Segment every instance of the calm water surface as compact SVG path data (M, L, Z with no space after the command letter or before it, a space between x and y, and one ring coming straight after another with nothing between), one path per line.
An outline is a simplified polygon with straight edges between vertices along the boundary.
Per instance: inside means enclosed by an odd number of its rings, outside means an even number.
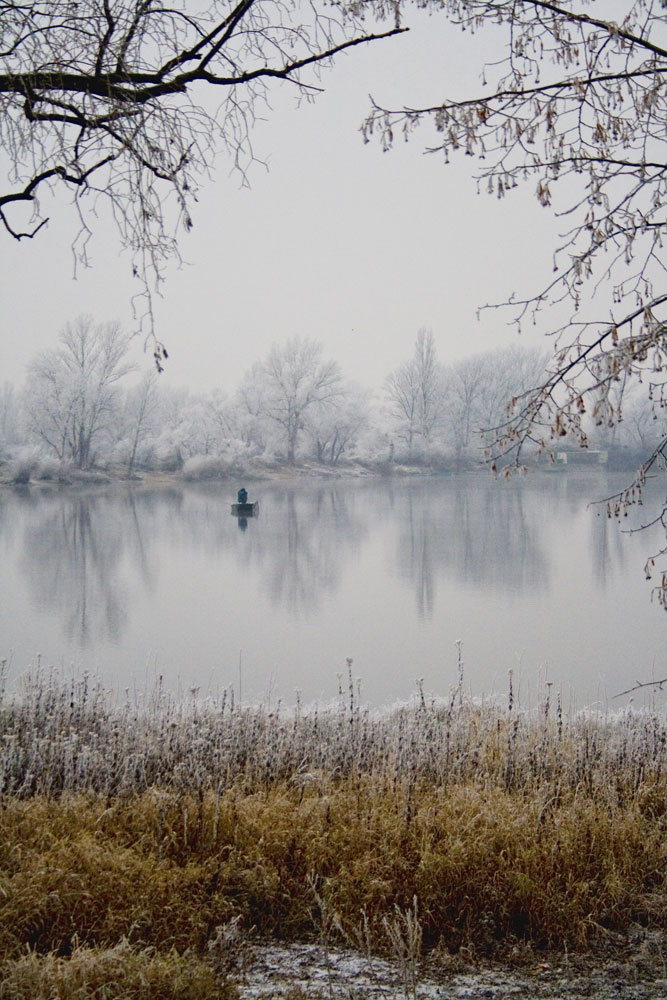
M293 702L298 689L303 702L334 698L349 656L365 701L377 706L412 696L421 677L426 691L446 696L458 679L456 640L462 641L465 684L474 695L506 691L510 667L523 703L535 703L549 680L576 704L619 704L611 697L637 680L667 676L667 614L654 602L642 568L647 554L660 546L660 533L621 534L616 524L588 509L588 501L611 492L621 484L598 474L586 479L567 473L541 474L503 484L484 473L459 477L293 485L258 484L249 490L261 503L261 514L244 528L229 514L233 491L227 486L117 486L84 491L4 490L0 495L0 658L8 657L10 681L16 682L37 659L68 674L91 670L115 691L147 689L160 674L173 691L219 692L231 683L244 700L268 698Z

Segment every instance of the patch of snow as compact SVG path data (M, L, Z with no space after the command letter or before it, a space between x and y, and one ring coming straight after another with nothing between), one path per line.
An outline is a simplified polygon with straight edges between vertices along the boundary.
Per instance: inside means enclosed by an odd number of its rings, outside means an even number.
M321 944L298 944L284 945L255 943L245 950L242 972L237 981L241 1000L273 1000L290 995L309 1000L511 1000L616 1000L663 1000L667 995L667 979L642 973L635 963L596 962L591 959L589 969L578 960L575 967L553 960L518 969L507 967L485 967L463 972L450 972L426 968L416 984L405 980L399 963Z

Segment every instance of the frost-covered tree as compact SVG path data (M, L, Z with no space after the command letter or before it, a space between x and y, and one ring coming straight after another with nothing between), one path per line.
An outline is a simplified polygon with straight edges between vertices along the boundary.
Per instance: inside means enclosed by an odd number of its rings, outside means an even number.
M412 455L414 439L417 433L418 421L418 408L419 394L416 373L412 362L408 361L399 366L386 377L384 384L384 393L395 430L399 439L406 443L408 456Z
M121 440L116 450L121 453L129 476L133 474L141 445L155 429L155 420L159 405L157 374L153 369L144 374L140 382L126 393L123 410L120 416L121 426Z
M312 442L315 457L319 463L336 466L342 458L352 452L360 434L367 424L369 417L369 408L368 393L358 386L350 384L343 384L339 396L323 404L312 407L305 421L305 429Z
M444 374L444 393L447 434L453 445L456 461L460 462L469 452L473 444L478 457L481 449L479 434L482 424L481 417L482 401L487 390L488 368L475 356L461 360L448 367Z
M537 347L527 348L518 343L497 348L481 356L481 363L486 372L485 387L480 399L479 426L485 431L502 423L506 417L511 398L528 390L544 378L549 358L547 349Z
M10 445L20 443L21 434L20 425L20 406L18 396L13 383L6 381L0 385L0 458L4 449Z
M252 369L242 380L236 391L231 412L231 417L237 436L245 442L247 447L259 454L266 452L269 443L270 431L264 405L264 385L262 381L253 377Z
M524 391L542 376L547 358L546 352L535 348L528 349L515 344L465 358L446 368L443 374L443 393L446 430L458 462L466 455L482 459L483 432L499 424L505 417L509 400Z
M118 391L119 382L135 367L127 359L131 338L116 322L95 325L91 317L83 316L64 328L58 348L40 353L30 365L25 390L26 411L29 427L60 460L70 461L80 468L88 468L96 458L96 449L104 435L111 436L118 421L120 398Z
M664 406L656 405L641 390L640 386L635 385L625 396L622 409L623 422L619 425L623 435L623 442L632 447L639 447L645 451L654 449L667 434L667 410Z
M168 468L180 469L188 459L198 456L210 456L218 453L221 435L219 426L211 417L210 401L207 395L173 387L165 387L160 394L158 413L158 428L153 447L158 462Z
M316 409L323 412L340 398L343 388L339 366L335 361L323 359L323 346L314 340L294 337L282 345L274 344L265 359L256 363L245 377L241 392L254 401L258 415L279 428L285 455L289 464L295 463L299 439L307 418Z
M151 420L152 432L148 434L143 448L152 455L152 461L165 470L182 471L188 478L215 477L244 464L250 452L240 430L235 404L220 389L204 393L195 393L171 387L160 387L156 409Z
M65 190L77 205L83 237L97 226L101 202L109 203L122 243L132 251L134 272L144 279L147 294L169 256L178 252L178 229L190 230L200 179L208 174L217 151L225 150L242 173L253 158L249 131L260 109L268 109L271 87L286 80L300 96L311 93L318 67L345 49L381 37L366 30L361 18L342 6L268 0L177 0L167 5L150 0L52 0L27 3L0 0L0 142L3 152L4 190L0 190L0 227L17 240L35 237L47 222L48 192ZM87 263L87 239L81 238L73 249ZM164 353L157 342L156 359L159 366ZM396 34L394 25L384 35Z
M413 363L416 369L418 389L418 414L420 435L426 444L430 441L442 415L442 371L438 360L433 333L423 328L419 330L415 344Z
M384 383L384 391L399 437L407 443L408 455L412 454L416 437L426 446L431 440L443 413L442 370L438 360L433 333L423 328L418 331L412 357L389 374Z

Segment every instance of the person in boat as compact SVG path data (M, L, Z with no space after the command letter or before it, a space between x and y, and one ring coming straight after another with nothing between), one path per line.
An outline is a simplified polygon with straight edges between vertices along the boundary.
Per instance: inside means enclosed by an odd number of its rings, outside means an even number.
M246 504L248 499L248 494L246 489L243 487L238 491L237 498L237 502L240 504Z

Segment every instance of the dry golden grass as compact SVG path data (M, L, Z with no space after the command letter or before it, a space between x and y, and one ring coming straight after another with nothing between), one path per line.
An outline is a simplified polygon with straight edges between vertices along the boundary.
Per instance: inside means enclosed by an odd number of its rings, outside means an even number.
M106 1000L212 1000L234 1000L237 994L235 989L219 980L210 966L191 954L180 956L173 952L159 955L149 951L135 951L124 941L108 949L77 948L67 959L53 954L41 955L33 952L16 960L4 963L0 985L0 1000L98 1000L102 997Z
M418 946L485 955L499 954L513 941L546 948L585 949L634 923L663 930L667 924L667 724L658 714L624 712L618 718L563 716L558 703L521 715L514 705L470 705L457 691L445 705L425 702L376 716L361 710L352 694L330 710L286 713L218 704L175 706L160 696L143 712L112 708L97 691L61 689L51 680L0 708L0 956L4 997L87 997L88 981L76 979L84 967L111 977L107 967L122 953L141 981L156 978L152 997L168 996L182 962L191 997L208 996L207 975L225 986L227 970L215 946L217 929L237 918L243 930L293 941L315 936L360 942L379 951L400 951L400 935L413 936ZM36 984L32 992L21 992L23 981Z
M646 920L656 892L664 892L667 851L664 823L635 802L615 810L580 791L568 791L552 804L505 789L459 785L434 789L425 783L413 788L375 788L371 779L344 778L306 791L284 783L260 792L206 793L201 801L178 792L148 792L123 802L67 796L57 800L6 801L0 817L0 953L16 956L27 946L42 951L69 949L73 940L110 948L122 937L142 947L193 949L202 954L216 927L237 915L261 933L291 939L313 936L321 918L313 889L351 934L364 915L378 940L383 918L417 899L425 944L466 945L490 953L511 936L547 946L587 947L605 930L624 930L630 920Z

